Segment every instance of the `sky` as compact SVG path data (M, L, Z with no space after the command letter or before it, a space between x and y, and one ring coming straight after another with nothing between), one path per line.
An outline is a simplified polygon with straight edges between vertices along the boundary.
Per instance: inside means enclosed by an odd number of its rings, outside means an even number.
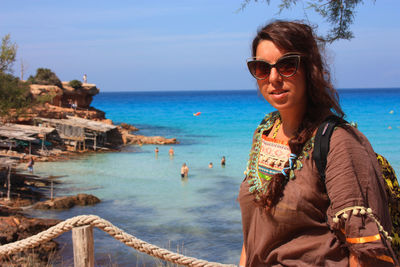
M274 19L296 20L301 19L318 26L317 33L321 35L325 34L329 26L325 21L311 10L304 10L307 1L279 14L277 5L280 1L272 0L269 6L265 1L251 2L243 11L238 11L244 0L151 0L145 1L73 0L65 1L43 0L0 0L0 36L11 34L11 40L18 45L17 61L14 65L14 74L20 77L21 61L25 67L24 79L35 74L37 68L50 68L62 81L81 80L85 72L89 83L95 83L102 92L125 91L229 90L256 89L256 83L248 72L245 62L250 55L251 42L259 27ZM336 88L400 88L400 0L366 0L358 7L352 30L356 37L350 41L342 40L327 46L326 54Z

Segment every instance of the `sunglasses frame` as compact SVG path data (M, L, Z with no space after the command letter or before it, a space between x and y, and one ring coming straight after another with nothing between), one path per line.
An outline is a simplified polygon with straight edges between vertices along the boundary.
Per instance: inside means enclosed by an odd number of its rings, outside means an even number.
M275 68L279 74L280 76L288 78L293 76L296 74L300 64L302 55L300 54L286 54L281 57L273 64L261 59L257 59L257 57L252 57L247 59L246 62L249 70L251 74L255 79L259 80L263 80L269 77L270 75L270 70L271 72L272 68ZM298 59L297 66L296 64L296 68L293 73L294 74L288 75L286 75L282 74L276 66L279 62L287 58L293 58L293 57ZM257 77L251 72L249 64L252 62L262 62L267 64L270 68L269 74L267 74L265 78L259 78Z

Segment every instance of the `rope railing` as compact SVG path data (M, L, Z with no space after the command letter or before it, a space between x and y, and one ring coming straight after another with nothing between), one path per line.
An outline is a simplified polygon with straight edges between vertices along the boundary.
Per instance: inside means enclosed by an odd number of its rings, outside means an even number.
M225 264L214 262L208 262L208 261L182 255L183 254L175 253L170 251L148 243L135 237L123 231L106 220L94 215L80 215L66 220L35 235L22 240L0 246L0 257L4 257L30 248L33 248L43 243L47 242L68 231L76 227L86 226L88 225L99 228L121 242L139 251L154 257L180 265L198 267L210 267L214 266L219 267L236 267L236 265L230 264Z

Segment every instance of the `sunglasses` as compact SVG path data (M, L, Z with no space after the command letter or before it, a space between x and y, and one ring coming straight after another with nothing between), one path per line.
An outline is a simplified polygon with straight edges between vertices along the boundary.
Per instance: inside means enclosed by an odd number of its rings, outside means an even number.
M286 77L290 77L296 74L299 66L300 62L301 55L295 54L285 55L278 59L278 60L275 64L271 64L263 60L258 59L254 57L247 59L247 65L250 72L255 79L262 80L268 78L271 72L271 69L275 67L277 71L281 76Z

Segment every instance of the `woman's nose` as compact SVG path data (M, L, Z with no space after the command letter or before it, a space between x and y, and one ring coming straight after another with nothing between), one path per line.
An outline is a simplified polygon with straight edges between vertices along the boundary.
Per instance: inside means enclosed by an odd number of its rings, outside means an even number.
M282 79L281 75L280 75L275 67L274 66L271 70L269 77L269 81L270 83L281 82L282 80Z

